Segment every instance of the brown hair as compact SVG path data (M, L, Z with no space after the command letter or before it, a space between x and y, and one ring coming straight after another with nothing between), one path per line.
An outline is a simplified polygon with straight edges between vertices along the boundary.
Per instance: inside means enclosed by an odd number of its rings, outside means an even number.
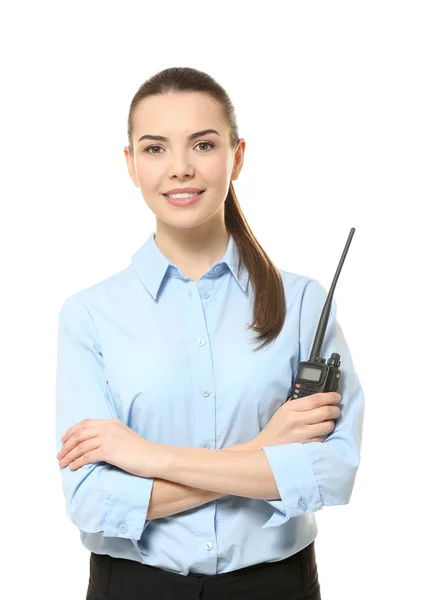
M274 341L282 329L285 318L285 299L283 283L280 273L259 243L252 232L245 218L239 203L231 180L225 203L225 225L228 232L233 236L239 251L239 259L238 272L240 273L242 261L245 265L254 290L253 321L248 327L253 329L258 335L257 339L263 341L257 350ZM129 152L133 154L132 136L133 132L133 116L136 108L140 101L149 96L177 92L197 92L209 95L221 105L223 117L230 127L230 144L233 149L237 149L239 138L234 107L226 91L209 75L196 69L184 67L173 67L158 72L140 86L131 102L128 119L128 136Z

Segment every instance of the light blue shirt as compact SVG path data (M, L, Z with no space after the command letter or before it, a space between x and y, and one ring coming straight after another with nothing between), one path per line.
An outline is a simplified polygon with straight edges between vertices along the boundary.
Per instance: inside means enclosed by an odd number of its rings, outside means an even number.
M85 419L110 419L116 417L151 442L175 446L218 449L253 440L289 396L300 360L308 360L327 291L317 280L279 269L284 283L286 310L285 324L274 343L254 353L259 343L251 329L253 289L245 266L237 275L238 249L231 235L224 257L213 265L196 284L162 254L152 232L126 268L106 279L67 298L59 312L56 394L56 452L62 448L61 438L67 429ZM68 516L79 529L82 544L92 552L133 560L186 576L190 572L210 575L228 572L262 562L280 561L308 546L317 536L315 512L324 507L349 503L360 459L364 405L364 395L345 339L336 318L336 303L334 299L321 354L327 359L333 351L341 355L340 403L341 413L334 430L324 442L294 443L263 447L280 493L280 500L263 500L230 495L184 512L153 520L146 520L154 479L136 476L102 461L88 464L76 470L60 469Z

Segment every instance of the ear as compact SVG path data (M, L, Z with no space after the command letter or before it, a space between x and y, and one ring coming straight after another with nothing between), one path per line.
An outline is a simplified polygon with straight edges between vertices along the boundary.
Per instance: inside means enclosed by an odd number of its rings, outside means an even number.
M136 187L140 188L138 178L135 170L133 157L128 146L125 146L124 149L125 158L128 171L131 178Z
M246 144L245 140L243 138L239 140L239 144L236 150L234 163L231 180L236 180L240 173L243 166L244 159L244 155Z

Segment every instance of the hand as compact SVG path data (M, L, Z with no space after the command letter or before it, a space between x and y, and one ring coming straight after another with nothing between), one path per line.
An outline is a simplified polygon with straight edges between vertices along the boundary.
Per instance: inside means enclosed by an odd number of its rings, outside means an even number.
M132 474L144 477L150 477L154 467L154 458L153 454L157 454L157 444L148 441L126 425L118 418L110 419L84 419L79 423L69 428L61 439L65 443L57 456L61 469L69 465L70 470L75 470L86 464L103 461L116 466Z
M322 441L335 429L335 419L339 417L341 413L339 406L330 406L339 402L341 396L335 392L318 393L285 402L274 414L264 428L253 441L259 445L270 446L288 443Z

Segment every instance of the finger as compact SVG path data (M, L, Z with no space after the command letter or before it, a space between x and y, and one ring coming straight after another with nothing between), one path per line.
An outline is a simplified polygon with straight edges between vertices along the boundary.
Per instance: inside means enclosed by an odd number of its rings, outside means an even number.
M65 456L71 449L84 440L98 435L99 431L98 429L95 429L96 425L101 421L98 420L85 420L69 429L70 433L64 434L63 438L67 435L66 441L63 444L62 448L57 455L57 458L61 458ZM90 423L86 423L86 421L93 421Z
M303 411L334 403L335 404L340 401L341 397L337 392L323 392L301 397L296 399L292 401L292 406L294 410Z
M89 429L85 428L85 429L77 432L69 439L61 450L59 454L59 458L63 458L74 449L79 446L83 444L87 441L99 437L99 431L94 429Z
M79 423L69 428L66 432L61 438L61 440L64 444L72 436L79 431L86 425L86 420L84 420Z
M71 450L77 446L82 442L88 438L88 430L76 429L74 434L64 443L60 451L57 455L57 458L60 459L64 458Z
M79 444L64 457L59 461L60 468L64 468L70 465L81 457L89 452L96 450L99 450L100 446L99 438L92 438Z
M79 423L75 425L74 425L67 430L61 438L61 440L64 444L76 431L78 431L85 422L85 420L84 420Z
M84 452L85 452L83 448L84 444L79 444L74 448L64 455L59 461L59 465L61 469L65 468L71 464L74 461L84 454Z
M335 421L331 420L327 420L316 424L309 425L305 425L303 429L304 433L304 438L310 440L314 438L323 437L330 435L334 431L335 427Z
M69 468L73 471L87 464L98 462L101 460L97 455L97 449L93 450L95 451L87 452L77 459L71 463L70 462Z
M75 432L80 430L83 427L85 427L93 425L97 425L103 421L105 421L106 420L95 419L91 419L85 418L87 419L84 419L80 422L78 424L74 425L67 430L61 438L61 441L64 442L68 440Z
M299 415L299 420L305 424L313 424L320 423L324 421L332 420L337 419L341 416L341 411L339 407L334 405L326 405L318 408L314 408L311 410L305 411L304 414Z

